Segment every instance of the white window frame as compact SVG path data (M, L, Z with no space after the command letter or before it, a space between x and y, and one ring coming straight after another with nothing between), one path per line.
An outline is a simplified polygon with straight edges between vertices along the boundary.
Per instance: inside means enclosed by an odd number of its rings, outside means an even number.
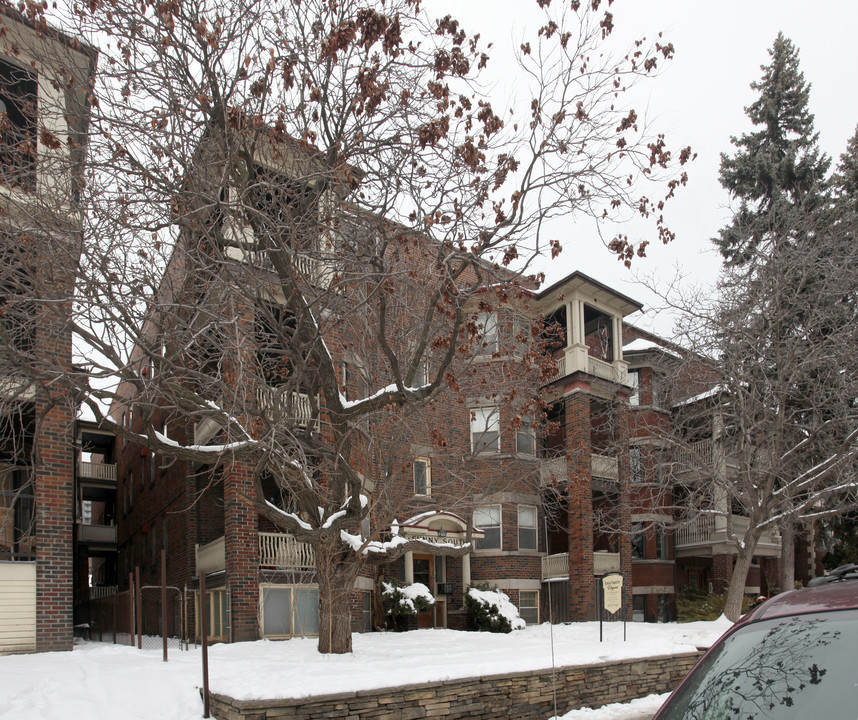
M640 484L645 482L645 471L642 446L638 445L633 445L629 447L629 482L632 484Z
M517 510L518 534L518 550L525 550L534 551L538 550L538 516L537 507L530 505L518 505ZM531 548L522 544L522 529L533 531L533 544ZM533 526L522 525L522 510L528 511L532 511L533 515Z
M498 539L497 546L492 546L480 545L486 542L485 538L476 541L475 550L482 550L499 551L503 549L503 513L502 506L497 504L481 506L475 508L473 525L483 531L490 530L497 528ZM490 523L483 522L478 518L478 514L485 514L490 513L493 511L497 511L497 523Z
M501 443L500 428L500 410L497 405L476 406L469 410L470 416L470 425L471 447L472 452L479 454L494 454L500 452ZM485 439L486 434L495 433L496 437L488 443Z
M477 324L479 331L477 340L478 344L476 356L491 356L497 353L499 348L498 318L497 313L493 311L487 312L479 312L477 315Z
M532 416L525 416L521 418L521 427L516 432L516 452L520 454L531 455L536 455L536 439ZM530 448L521 449L519 440L520 436L529 438Z
M420 496L431 497L431 459L427 457L422 456L415 458L412 464L412 487L415 496ZM418 466L422 466L424 475L424 487L423 491L418 491L417 480L417 476Z
M529 624L539 624L540 620L540 590L519 590L519 615ZM536 620L533 622L526 620L523 611L529 610L534 609L536 613ZM525 605L524 600L524 595L532 596L536 603L532 605L531 604Z
M629 405L633 407L637 407L641 405L641 369L632 369L628 371L627 376L629 383L632 387L632 391L629 397Z
M297 591L318 591L318 584L293 584L259 583L259 625L262 637L276 639L294 637L317 637L318 633L303 632L300 626L301 622L297 616L298 606L295 600ZM264 603L266 594L272 591L290 591L290 634L278 634L266 632L264 625L265 611Z

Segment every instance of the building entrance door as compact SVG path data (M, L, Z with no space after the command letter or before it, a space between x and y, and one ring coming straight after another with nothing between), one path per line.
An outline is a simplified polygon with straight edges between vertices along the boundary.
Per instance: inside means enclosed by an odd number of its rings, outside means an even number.
M421 583L426 586L434 596L433 569L433 557L428 555L415 555L413 558L413 577L415 583ZM434 612L432 608L425 612L418 612L417 619L418 628L429 628L434 626Z

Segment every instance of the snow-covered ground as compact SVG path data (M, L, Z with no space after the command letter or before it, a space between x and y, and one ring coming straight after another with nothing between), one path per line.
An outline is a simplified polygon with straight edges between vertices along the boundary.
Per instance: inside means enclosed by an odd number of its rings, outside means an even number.
M605 623L603 643L599 642L599 623L534 626L506 635L435 630L354 635L352 655L324 657L316 651L316 639L297 639L281 642L263 641L212 646L209 652L211 690L242 698L302 697L315 694L395 686L404 684L550 667L553 659L556 666L680 652L710 645L731 624L724 619L711 623L671 624L628 623L625 643L622 623ZM84 641L72 652L0 657L0 717L18 720L86 720L113 717L129 720L189 720L202 717L200 649L183 652L171 650L168 664L161 660L161 651L139 651L131 647ZM606 708L595 711L576 711L566 715L566 720L613 720L651 716L660 703L653 698L642 710Z

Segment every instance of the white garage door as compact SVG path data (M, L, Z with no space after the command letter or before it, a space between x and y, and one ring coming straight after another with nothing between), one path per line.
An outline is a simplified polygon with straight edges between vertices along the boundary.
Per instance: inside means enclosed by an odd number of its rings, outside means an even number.
M36 643L36 564L27 562L0 562L0 654L5 653L34 651Z

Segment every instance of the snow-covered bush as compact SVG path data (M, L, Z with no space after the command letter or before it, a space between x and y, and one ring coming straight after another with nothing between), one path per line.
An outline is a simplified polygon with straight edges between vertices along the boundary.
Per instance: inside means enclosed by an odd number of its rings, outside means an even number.
M411 616L430 610L434 604L435 600L428 588L423 583L415 583L408 585L397 582L390 582L382 581L382 597L387 615L391 616L394 627L398 627L398 617Z
M508 633L514 630L523 629L526 625L525 621L520 618L518 610L510 601L508 596L500 590L492 589L483 589L476 587L470 587L465 598L466 606L470 620L477 630Z

